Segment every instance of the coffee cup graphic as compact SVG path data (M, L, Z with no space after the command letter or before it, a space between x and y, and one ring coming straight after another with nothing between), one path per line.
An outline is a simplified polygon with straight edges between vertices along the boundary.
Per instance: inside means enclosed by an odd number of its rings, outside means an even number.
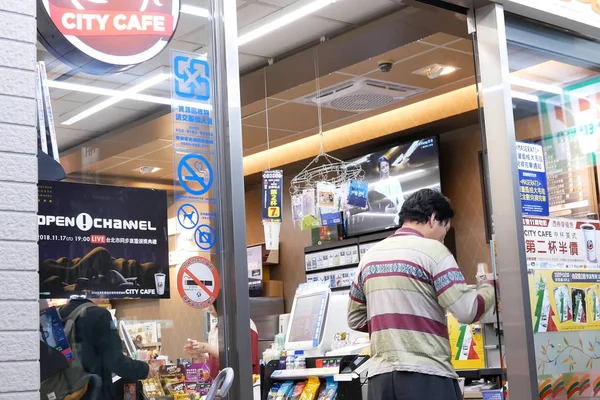
M154 275L155 279L155 281L156 291L158 295L164 295L165 289L165 285L166 277L164 273L158 273Z
M591 224L584 224L580 226L584 236L584 241L586 250L586 254L588 261L593 262L597 262L596 249L596 227Z

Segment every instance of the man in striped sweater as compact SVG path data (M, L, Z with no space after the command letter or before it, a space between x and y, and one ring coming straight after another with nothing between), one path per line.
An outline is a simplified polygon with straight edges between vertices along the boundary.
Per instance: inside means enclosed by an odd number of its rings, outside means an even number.
M351 289L348 310L348 322L351 329L370 333L372 358L369 369L369 400L458 400L462 398L451 361L451 352L445 314L450 311L460 323L469 324L479 320L486 311L493 306L495 297L493 287L484 283L476 290L469 289L453 256L443 243L454 214L448 199L437 191L426 189L412 194L404 203L399 215L401 227L394 235L372 247L363 257Z

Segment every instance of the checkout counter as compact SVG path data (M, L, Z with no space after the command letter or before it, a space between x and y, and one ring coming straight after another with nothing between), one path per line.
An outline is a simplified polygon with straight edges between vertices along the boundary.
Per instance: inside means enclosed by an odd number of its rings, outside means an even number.
M356 393L362 393L362 399L367 400L368 386L367 377L370 351L367 334L350 330L346 318L347 314L348 294L334 293L325 285L308 283L301 285L297 290L291 314L281 316L280 333L285 333L285 349L288 353L303 350L305 358L305 368L284 369L285 356L278 360L272 360L261 367L261 400L266 400L270 390L276 382L290 381L301 382L313 377L334 379L338 384L337 400L347 399L360 400ZM501 388L504 377L501 359L502 349L502 332L501 325L494 310L490 310L480 322L470 325L460 325L450 314L448 322L454 366L465 384L464 399L483 399L482 390L487 390ZM342 347L333 339L344 336L348 335L346 345Z

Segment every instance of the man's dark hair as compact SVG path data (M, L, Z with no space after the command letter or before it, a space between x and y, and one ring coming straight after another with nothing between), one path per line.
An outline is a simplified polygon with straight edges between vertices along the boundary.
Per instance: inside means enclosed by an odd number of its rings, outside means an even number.
M455 213L451 206L449 199L439 192L431 189L422 189L409 196L403 204L399 216L401 226L408 222L425 223L429 220L431 216L435 214L435 219L445 225L454 217Z

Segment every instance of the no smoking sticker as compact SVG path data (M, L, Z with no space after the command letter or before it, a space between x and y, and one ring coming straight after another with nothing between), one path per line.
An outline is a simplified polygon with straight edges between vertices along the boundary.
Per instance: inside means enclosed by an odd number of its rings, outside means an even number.
M203 257L196 256L188 259L182 264L178 272L177 281L178 292L185 303L191 307L199 309L207 309L216 299L220 289L220 279L217 270L209 260Z

